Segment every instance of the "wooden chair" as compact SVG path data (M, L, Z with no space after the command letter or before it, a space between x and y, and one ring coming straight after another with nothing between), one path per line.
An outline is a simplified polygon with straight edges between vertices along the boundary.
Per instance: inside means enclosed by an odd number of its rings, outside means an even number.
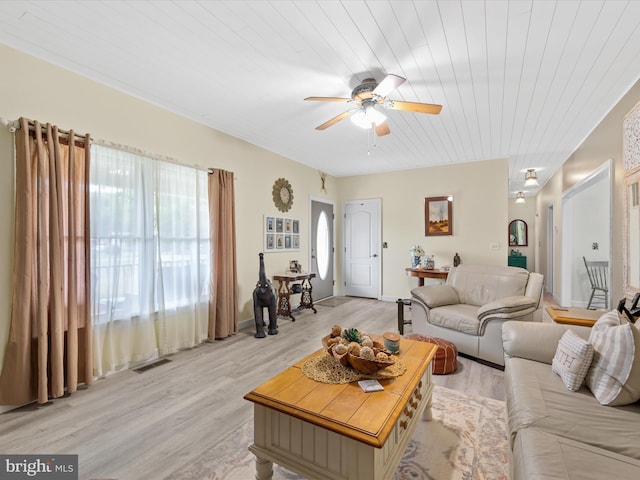
M583 255L583 258L591 286L592 291L588 302L587 309L591 309L594 302L603 302L602 308L608 308L608 261L587 261Z

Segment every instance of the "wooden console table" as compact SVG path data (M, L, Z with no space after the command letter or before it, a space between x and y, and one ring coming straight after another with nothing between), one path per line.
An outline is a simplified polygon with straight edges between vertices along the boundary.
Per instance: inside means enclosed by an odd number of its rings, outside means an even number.
M407 367L406 373L398 377L380 381L385 391L365 393L356 382L349 384L326 384L312 380L302 373L302 366L310 358L325 354L324 349L319 350L256 388L243 397L254 403L254 442L249 448L256 456L256 480L271 479L274 462L309 479L382 480L392 477L420 418L431 420L431 399L433 386L431 380L431 362L437 348L434 344L401 338L399 356ZM373 339L382 341L381 336Z
M429 270L422 268L406 268L407 275L413 277L418 277L419 281L419 286L424 286L424 279L427 278L442 279L446 280L449 272L447 271L435 269Z
M295 311L307 308L312 309L315 314L317 311L313 305L311 279L316 277L316 273L283 273L272 276L274 280L279 282L277 292L278 296L277 315L285 316L290 318L295 322L295 318L292 313L290 299L290 295L293 293L291 289L290 282L301 281L301 293L300 303Z
M546 311L555 323L575 325L586 326L590 327L594 325L597 320L604 312L602 311L591 310L575 307L570 307L566 308L562 307L546 307Z

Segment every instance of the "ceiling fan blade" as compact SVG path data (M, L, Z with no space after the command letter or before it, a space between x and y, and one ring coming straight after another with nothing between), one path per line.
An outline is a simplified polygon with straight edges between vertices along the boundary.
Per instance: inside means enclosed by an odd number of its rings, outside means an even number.
M383 122L375 127L375 131L377 136L382 136L386 135L390 133L390 129L387 123Z
M323 130L331 126L347 117L351 114L352 110L348 110L336 116L324 123L316 127L316 130Z
M392 74L388 74L375 88L372 93L381 97L386 97L389 93L397 88L407 80L405 78Z
M350 98L328 97L308 97L303 100L308 101L316 101L335 102L347 102L351 100Z
M385 108L396 110L413 112L417 113L434 114L439 114L442 108L441 105L412 102L391 100L384 103Z

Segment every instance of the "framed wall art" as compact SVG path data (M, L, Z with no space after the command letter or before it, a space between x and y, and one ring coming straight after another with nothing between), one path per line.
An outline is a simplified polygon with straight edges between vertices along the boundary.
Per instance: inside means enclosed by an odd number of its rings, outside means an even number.
M623 291L627 299L631 299L640 292L640 101L626 115L623 122L623 138L624 190L623 253Z
M429 197L425 198L425 236L444 236L453 234L453 196L442 196L440 197Z
M265 215L263 225L264 249L264 253L296 250L300 250L300 220L286 217L280 217L276 215Z

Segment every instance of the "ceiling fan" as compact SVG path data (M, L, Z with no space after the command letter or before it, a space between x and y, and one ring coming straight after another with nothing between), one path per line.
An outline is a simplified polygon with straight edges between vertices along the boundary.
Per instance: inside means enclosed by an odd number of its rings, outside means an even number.
M336 116L324 123L316 127L316 130L323 130L348 117L357 125L363 128L374 128L377 136L389 135L390 130L386 122L386 116L378 109L379 105L387 109L430 114L439 114L442 109L441 105L402 101L386 99L386 96L405 82L405 78L393 74L389 74L378 84L374 78L365 79L351 91L351 98L327 97L308 97L303 100L310 101L341 102L352 103L355 107Z

